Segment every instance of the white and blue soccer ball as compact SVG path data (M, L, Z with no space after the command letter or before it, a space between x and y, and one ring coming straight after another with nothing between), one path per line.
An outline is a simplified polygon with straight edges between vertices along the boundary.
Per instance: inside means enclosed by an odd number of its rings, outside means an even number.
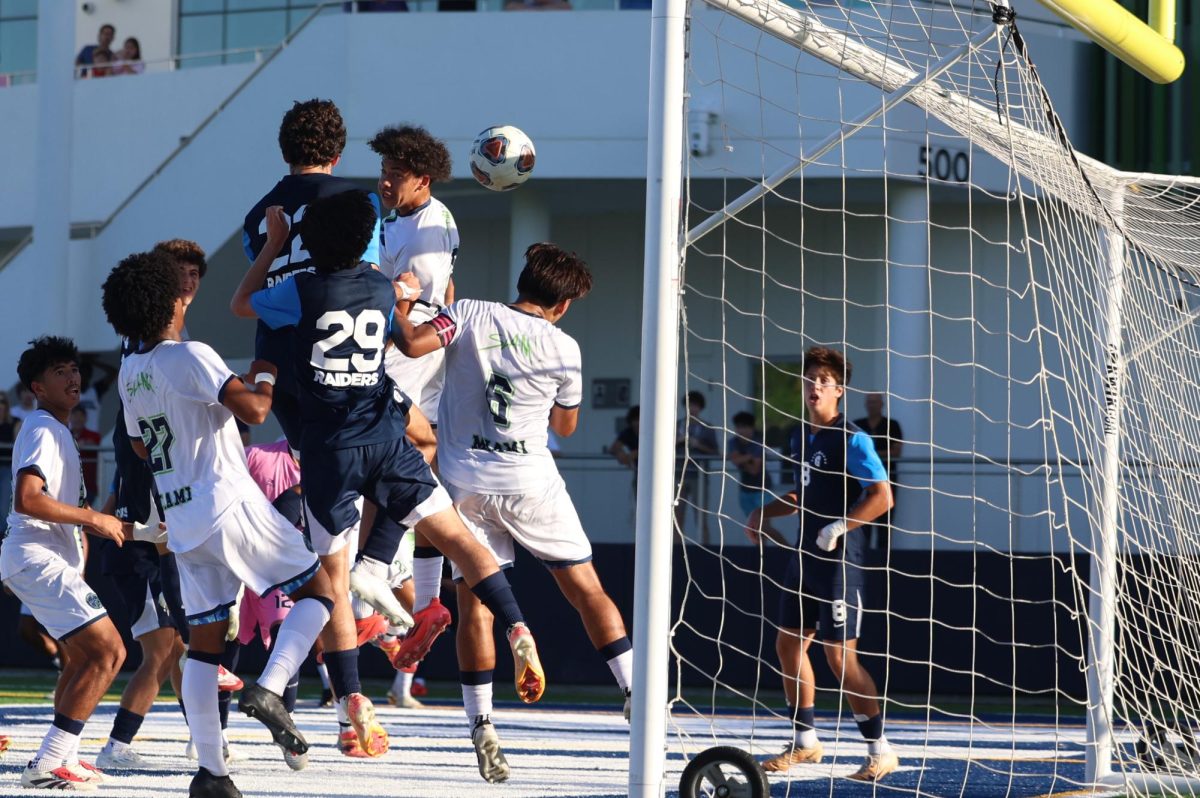
M487 128L478 135L472 146L470 156L471 171L477 181L486 188L496 191L508 191L516 188L527 180L533 171L536 155L533 142L523 131L514 126L504 125Z

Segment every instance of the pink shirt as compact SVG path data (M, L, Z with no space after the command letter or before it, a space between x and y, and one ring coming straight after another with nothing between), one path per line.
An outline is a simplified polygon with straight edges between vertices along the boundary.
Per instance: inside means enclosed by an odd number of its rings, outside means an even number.
M256 444L246 448L246 458L250 475L269 500L273 503L280 494L300 483L300 469L296 460L292 457L286 440L270 444Z

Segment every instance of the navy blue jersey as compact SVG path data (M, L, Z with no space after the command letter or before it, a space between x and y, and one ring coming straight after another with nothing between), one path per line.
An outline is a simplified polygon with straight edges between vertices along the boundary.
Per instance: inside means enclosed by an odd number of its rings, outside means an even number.
M256 292L249 299L259 318L270 328L287 332L292 342L292 369L297 378L302 422L301 451L312 451L314 447L341 449L394 440L405 435L405 418L392 381L384 374L383 351L391 329L396 297L391 281L374 268L362 263L354 268L327 274L303 272L273 287Z
M254 261L266 242L265 208L276 205L282 206L291 226L287 240L269 269L262 288L269 288L285 281L301 272L313 272L314 268L297 228L308 205L320 198L361 188L352 181L323 173L306 173L286 176L246 214L243 229L243 246L248 259ZM291 394L296 392L292 369L290 332L274 331L260 321L256 334L255 357L267 360L278 367L277 388ZM375 233L361 260L378 265L380 257L380 226L377 220ZM378 214L380 206L376 195L372 192L370 196Z
M814 427L806 423L793 430L790 440L790 456L794 464L795 489L799 498L800 512L800 550L825 559L838 557L838 552L827 553L816 547L816 538L823 527L836 520L845 518L848 510L858 501L864 489L874 483L888 480L870 437L840 414L828 427ZM845 561L856 564L863 564L865 552L865 536L854 529L843 537L839 545L843 547Z

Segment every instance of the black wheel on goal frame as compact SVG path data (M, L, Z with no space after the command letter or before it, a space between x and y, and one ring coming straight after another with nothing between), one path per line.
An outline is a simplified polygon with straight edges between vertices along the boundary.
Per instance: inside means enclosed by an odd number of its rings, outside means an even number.
M684 770L680 779L679 798L769 798L770 786L766 773L756 759L746 751L732 746L718 746L705 750L692 759Z

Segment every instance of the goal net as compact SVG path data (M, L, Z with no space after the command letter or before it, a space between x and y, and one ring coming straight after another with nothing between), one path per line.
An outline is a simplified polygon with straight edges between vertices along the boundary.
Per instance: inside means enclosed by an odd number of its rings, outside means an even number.
M1200 744L1200 325L1200 181L1118 172L1074 149L1070 135L1089 133L1082 110L1060 120L1054 97L1091 98L1089 44L1069 30L981 0L694 0L689 8L680 353L683 392L697 392L704 407L690 417L680 407L668 761L680 769L713 746L733 746L765 761L793 741L794 707L788 707L777 649L781 603L829 599L785 579L798 537L798 516L772 519L778 537L752 545L743 528L749 509L796 490L790 436L806 419L802 356L813 345L838 349L854 366L841 409L854 422L876 401L897 426L878 425L875 444L890 472L896 508L876 524L848 532L865 540L857 655L878 687L886 736L900 767L874 786L850 781L868 752L820 629L809 651L816 682L816 732L825 750L820 761L768 774L775 794L1043 795L1114 790L1119 794L1199 794ZM719 794L726 773L701 759L701 794Z

